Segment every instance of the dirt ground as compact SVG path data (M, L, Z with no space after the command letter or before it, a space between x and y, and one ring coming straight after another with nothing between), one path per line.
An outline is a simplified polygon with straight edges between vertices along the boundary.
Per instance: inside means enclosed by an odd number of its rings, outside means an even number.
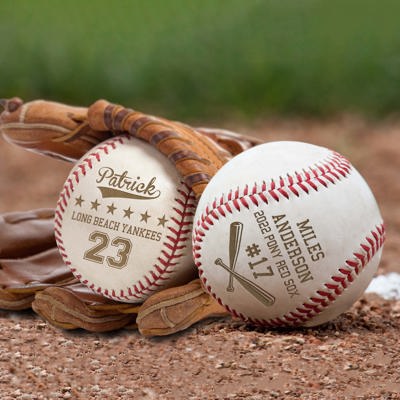
M0 310L0 399L7 399L237 399L400 399L400 301L386 301L374 295L366 295L348 312L331 322L317 329L281 330L272 331L252 327L229 318L205 321L182 333L165 338L145 339L135 331L124 330L107 334L95 334L82 331L67 332L53 328L29 311L17 313ZM228 128L269 140L300 140L329 147L345 155L367 180L377 198L387 229L387 239L378 273L399 272L400 216L400 127L400 119L372 123L353 116L345 116L329 121L291 120L272 120L255 123L250 127L227 124ZM26 152L0 141L0 212L41 207L53 207L70 165Z

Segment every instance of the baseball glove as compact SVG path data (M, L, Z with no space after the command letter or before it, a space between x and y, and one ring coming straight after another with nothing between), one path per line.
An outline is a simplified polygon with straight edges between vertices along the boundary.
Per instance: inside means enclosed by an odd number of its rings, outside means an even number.
M60 258L55 244L53 219L55 211L48 209L41 209L25 212L17 212L7 213L0 216L0 308L14 310L22 310L30 307L36 292L55 285L63 286L76 281L70 271L60 262Z
M129 134L147 141L173 162L185 181L199 198L209 181L219 168L233 156L259 143L258 139L242 136L229 131L207 128L192 128L181 123L147 115L99 100L88 109L39 100L24 104L21 99L0 100L5 110L0 116L0 130L8 141L33 151L70 161L75 161L97 144L114 135ZM171 288L155 294L139 307L108 300L75 281L65 283L57 279L50 283L44 282L45 273L37 281L48 286L38 285L30 290L32 280L26 279L22 286L29 293L24 305L28 308L34 296L32 307L37 313L54 325L66 329L79 327L93 331L107 331L134 324L138 312L137 322L140 332L146 336L165 335L179 331L206 317L227 315L226 310L213 300L202 288L199 279L181 287ZM53 270L64 271L72 279L58 255L51 260ZM0 276L4 293L15 292L14 286ZM35 273L32 269L43 269L40 261L35 267L26 270L27 278ZM0 303L3 308L13 309L12 301ZM14 240L17 251L20 241L18 235ZM9 267L9 275L18 270ZM44 232L36 232L40 237ZM21 259L21 266L25 265Z

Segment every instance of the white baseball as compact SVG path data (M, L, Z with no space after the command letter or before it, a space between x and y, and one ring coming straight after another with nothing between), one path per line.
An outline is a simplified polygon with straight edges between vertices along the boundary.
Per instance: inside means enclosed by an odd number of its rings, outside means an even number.
M196 264L205 288L212 295L234 315L257 324L269 326L303 325L314 326L332 319L349 308L363 293L377 269L384 240L384 227L378 207L369 187L357 171L343 156L326 148L299 142L273 142L255 147L237 156L219 170L206 188L201 198L194 218L193 249Z
M195 274L191 246L192 221L195 210L195 195L182 181L172 163L147 143L135 138L117 137L100 144L82 158L72 170L60 195L56 211L55 230L57 243L64 260L78 279L93 290L112 299L128 302L141 302L155 291L186 282Z

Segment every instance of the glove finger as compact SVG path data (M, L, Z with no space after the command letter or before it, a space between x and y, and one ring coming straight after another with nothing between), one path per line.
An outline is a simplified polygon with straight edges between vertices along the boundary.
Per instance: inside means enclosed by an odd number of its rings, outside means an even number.
M100 132L92 130L88 125L86 119L87 109L82 107L75 107L53 102L38 100L23 104L22 100L14 98L9 100L1 100L0 105L4 106L4 110L0 115L0 131L7 140L12 143L30 150L68 161L74 161L78 159L95 146L112 135L108 132Z
M220 317L229 315L226 309L205 292L201 285L200 280L198 279L179 287L166 289L151 296L144 302L139 311L136 321L138 325L139 332L145 336L160 336L169 335L183 330L201 320L211 317Z
M0 258L22 258L51 248L55 246L54 229L54 209L38 209L30 211L5 213L0 215Z
M208 138L186 125L147 115L116 105L111 104L104 100L99 100L88 108L88 122L93 130L104 131L123 132L146 141L155 147L173 163L185 182L193 191L198 198L207 184L220 167L232 157L228 152Z
M34 292L22 293L16 293L10 292L6 289L2 289L0 286L0 309L8 310L13 311L18 311L25 310L30 308L35 295Z
M87 108L70 106L55 102L37 100L24 104L20 98L7 99L0 99L0 106L4 106L4 110L0 117L0 131L8 141L22 147L39 153L68 161L77 161L92 148L101 142L111 137L113 133L106 131L98 131L91 129L87 122ZM200 127L195 129L208 137L233 156L260 143L259 139L220 129ZM177 122L176 124L185 125Z
M65 287L50 287L41 292L37 293L32 304L33 310L44 319L56 327L64 329L75 329L80 328L94 332L105 332L119 329L128 325L134 324L139 307L113 301L93 292L88 288L80 283L76 283Z

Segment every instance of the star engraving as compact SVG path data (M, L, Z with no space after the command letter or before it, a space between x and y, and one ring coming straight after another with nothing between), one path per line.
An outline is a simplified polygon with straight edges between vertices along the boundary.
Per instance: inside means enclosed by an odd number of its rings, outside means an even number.
M145 213L141 213L140 216L141 214L141 220L139 221L143 221L147 223L147 221L151 216L147 213L147 209Z
M76 203L74 204L77 206L81 207L83 202L86 201L82 198L81 194L79 197L75 198Z
M93 209L97 211L99 206L100 206L100 204L97 200L97 198L95 201L91 201L91 209Z
M129 206L128 208L123 210L124 212L124 216L122 217L127 217L129 220L132 213L133 214L134 211L131 210Z
M168 220L165 215L165 213L162 218L157 218L159 221L158 226L163 225L161 226L165 227L165 224Z
M107 213L107 214L109 213L113 215L115 210L118 208L114 206L114 203L110 204L112 205L107 205L108 210Z

